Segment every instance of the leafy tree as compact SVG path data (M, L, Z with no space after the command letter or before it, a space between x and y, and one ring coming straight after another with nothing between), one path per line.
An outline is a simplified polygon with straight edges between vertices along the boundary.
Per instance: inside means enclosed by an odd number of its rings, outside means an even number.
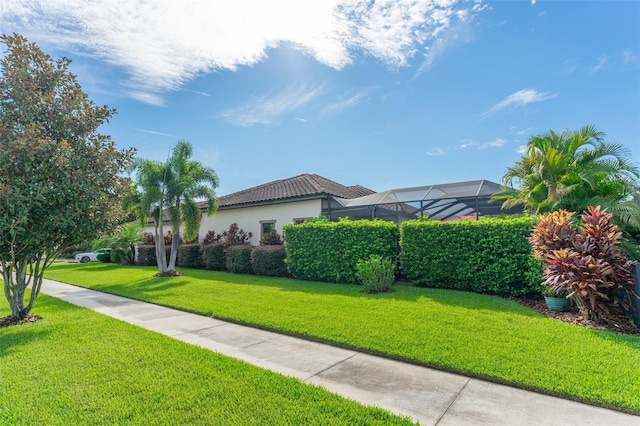
M0 35L0 40L6 47L5 55L0 59L0 267L3 277L5 295L11 308L11 316L18 321L28 316L40 291L44 271L58 253L66 247L90 240L113 228L124 215L120 206L130 184L123 174L132 158L134 150L118 150L109 136L98 133L98 128L109 120L116 111L105 106L97 107L82 90L74 75L68 71L69 58L54 60L20 35ZM31 285L30 295L25 291Z
M191 144L185 141L179 141L173 149L171 154L166 163L159 163L141 159L136 161L135 169L138 177L136 184L142 189L138 206L138 214L142 221L151 216L155 223L155 235L157 259L160 274L174 273L178 248L181 239L183 227L185 240L196 240L201 218L201 211L197 199L205 200L207 207L207 213L212 214L217 209L217 198L214 189L220 184L214 169L203 166L200 162L190 159L193 153ZM158 244L162 239L164 218L168 219L172 228L172 236L171 249L168 265L166 265L165 249L163 244Z

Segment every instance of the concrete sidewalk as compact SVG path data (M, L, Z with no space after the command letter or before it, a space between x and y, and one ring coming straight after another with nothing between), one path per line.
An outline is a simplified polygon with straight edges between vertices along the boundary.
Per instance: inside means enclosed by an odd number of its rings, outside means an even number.
M398 414L409 416L424 425L640 425L640 417L462 376L400 362L262 330L231 323L48 280L44 280L42 292L49 295L147 329L289 376L295 377L306 383L319 385L335 393L367 405L374 405Z

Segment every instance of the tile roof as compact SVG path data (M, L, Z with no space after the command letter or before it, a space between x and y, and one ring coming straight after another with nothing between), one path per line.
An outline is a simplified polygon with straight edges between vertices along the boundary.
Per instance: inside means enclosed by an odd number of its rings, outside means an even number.
M220 197L219 202L219 207L229 207L233 206L309 197L326 195L330 195L342 198L356 198L365 195L373 194L373 191L360 185L355 185L347 187L316 174L303 174L290 178L273 181L265 184Z

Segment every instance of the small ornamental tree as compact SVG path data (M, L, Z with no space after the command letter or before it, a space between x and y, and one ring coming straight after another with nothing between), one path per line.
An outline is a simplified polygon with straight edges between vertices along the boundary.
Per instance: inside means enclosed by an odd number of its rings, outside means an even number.
M132 158L133 150L118 150L109 136L99 133L98 128L107 122L115 112L106 106L98 107L84 93L75 76L68 71L69 58L54 60L20 35L0 35L0 40L7 48L0 60L0 269L4 282L4 292L11 308L11 317L17 321L28 316L41 289L44 270L64 248L97 238L101 234L111 231L124 216L121 206L130 184L123 174ZM26 290L29 285L32 293L28 296Z
M612 313L620 313L621 308L627 310L631 308L629 301L633 297L637 297L633 291L633 282L631 278L631 271L633 263L626 258L617 247L621 234L612 222L612 215L597 207L589 207L581 216L581 224L577 233L573 227L572 214L562 210L542 216L530 239L536 257L544 261L543 285L554 293L565 294L576 302L584 315L594 320L599 320Z

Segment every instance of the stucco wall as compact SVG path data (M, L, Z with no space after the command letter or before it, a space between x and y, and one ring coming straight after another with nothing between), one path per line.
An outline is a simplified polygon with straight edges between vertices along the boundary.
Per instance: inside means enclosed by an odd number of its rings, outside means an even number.
M201 223L199 237L202 238L209 230L213 230L218 233L228 229L230 224L236 222L244 231L254 233L250 244L255 245L259 243L261 228L261 221L275 221L275 229L281 236L283 225L292 223L295 218L309 218L318 217L321 213L321 199L314 200L309 200L269 205L222 210L209 217L204 215Z

